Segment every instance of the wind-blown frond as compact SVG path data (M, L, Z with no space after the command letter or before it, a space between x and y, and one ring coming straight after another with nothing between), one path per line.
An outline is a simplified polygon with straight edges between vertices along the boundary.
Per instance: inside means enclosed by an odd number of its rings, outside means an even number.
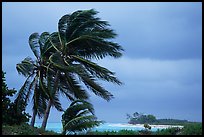
M74 95L77 99L88 99L89 95L87 93L77 81L78 80L74 79L74 75L70 74L66 74L65 81L66 79L66 84L69 89Z
M29 43L30 47L37 59L41 58L40 57L40 46L39 41L40 37L38 33L34 33L30 35L29 39Z
M32 73L31 75L29 75L26 79L26 80L23 85L20 89L19 92L18 92L15 100L17 101L17 106L19 106L18 102L20 102L22 100L27 104L28 99L29 101L30 95L31 90L29 90L30 82L31 84L30 79L32 79L33 75Z
M67 113L70 115L75 116L76 115L82 110L88 109L88 111L94 115L94 109L92 104L84 100L77 100L73 101L70 105L70 107L66 110L66 114Z
M89 71L92 75L97 77L98 78L103 79L101 80L106 80L106 81L114 83L120 85L123 83L119 81L114 75L116 73L112 72L106 68L100 66L95 63L85 59L81 58L82 57L72 55L72 56L75 60L76 61L77 61L84 65L87 71Z
M70 16L71 15L67 14L63 16L62 16L58 23L59 38L60 38L62 46L63 45L65 45L66 41L66 37L68 36L66 36L69 30L69 26L71 22L70 20Z
M35 67L34 62L30 57L26 57L23 61L22 60L20 64L19 62L16 66L16 68L19 74L21 74L26 77L27 77L33 73Z
M86 77L82 76L81 77L86 86L95 94L99 96L108 101L110 101L113 97L113 96L110 92L106 90L97 83L96 83L94 78L90 77Z
M117 58L122 56L122 55L121 51L125 50L118 44L107 40L110 39L115 38L117 35L112 29L108 28L109 24L107 21L103 21L99 18L95 17L95 16L98 12L93 9L89 9L91 10L79 10L71 14L72 15L67 14L65 15L59 20L58 25L59 34L53 37L60 37L58 38L63 48L62 50L68 54L77 55L82 56L89 59L95 58L96 59L101 59L108 55Z
M67 44L68 47L66 52L74 55L78 55L84 57L88 59L102 59L107 56L112 56L110 57L118 58L122 56L121 50L122 51L124 50L116 43L111 42L107 41L104 40L95 36L86 35L82 35L82 36L76 38L68 43Z
M70 132L75 132L84 131L90 128L92 128L99 125L100 123L101 125L101 121L96 121L96 117L92 115L87 115L89 116L83 116L77 117L69 121L63 128L63 130Z
M39 118L43 118L41 117L43 116L46 109L48 100L48 96L43 92L41 91L43 90L39 88L41 87L39 87L35 88L35 89L33 97L33 105L34 103L33 107L34 108L32 109L36 111Z
M46 41L47 42L50 35L49 32L44 32L40 35L39 42L40 46L40 50L41 56L43 56L48 47L48 45L46 45Z
M52 64L59 69L70 72L74 70L74 68L70 66L66 65L62 57L61 58L61 54L59 52L55 52L57 53L52 54L49 59Z
M62 117L63 130L62 134L68 134L72 132L84 131L90 128L97 126L103 122L101 121L97 121L97 119L94 115L94 111L93 106L92 104L86 101L82 100L74 100L63 114Z
M59 111L63 111L63 109L60 102L59 97L59 92L56 92L54 96L53 94L53 100L50 101L52 101L52 105Z

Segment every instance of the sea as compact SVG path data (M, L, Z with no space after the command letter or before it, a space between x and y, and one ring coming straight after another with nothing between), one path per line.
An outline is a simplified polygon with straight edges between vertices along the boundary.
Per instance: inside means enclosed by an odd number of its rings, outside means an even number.
M145 129L142 125L138 126L133 125L125 123L103 123L96 127L91 129L91 131L117 131L125 129L126 130L135 130L140 131L138 130L143 130ZM62 131L62 123L56 122L49 122L51 123L47 123L46 130L54 131L58 133L61 133ZM153 127L152 126L151 131L157 131L158 129L162 129L161 127L159 128ZM37 127L41 127L41 122L36 122L35 125Z

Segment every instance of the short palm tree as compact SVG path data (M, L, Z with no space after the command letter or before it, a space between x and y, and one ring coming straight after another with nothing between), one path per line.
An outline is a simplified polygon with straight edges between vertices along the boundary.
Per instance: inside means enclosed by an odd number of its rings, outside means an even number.
M114 76L115 73L91 61L93 59L97 60L102 59L107 56L110 56L116 58L121 57L122 55L121 51L123 51L122 47L116 43L109 40L115 38L116 34L112 29L108 28L109 25L107 21L103 21L95 16L98 12L92 9L90 10L79 10L71 14L64 15L58 22L58 32L55 32L50 35L46 44L48 48L45 54L49 57L49 68L56 70L54 74L48 69L47 73L52 73L53 79L47 79L48 87L52 87L51 92L53 98L59 98L59 92L61 91L72 94L76 99L87 99L89 96L85 87L89 88L95 95L99 96L108 101L113 98L112 94L97 83L97 80L102 80L114 83L119 85L123 84ZM49 100L46 111L45 110L42 126L43 129L45 129L51 106L52 106L52 100Z
M104 122L100 121L97 121L97 119L94 114L94 109L91 103L90 103L86 101L80 100L75 100L77 101L73 101L64 113L63 112L62 119L63 130L62 133L63 135L67 134L71 134L82 131L86 131L88 129L92 128L96 126L98 126L102 123Z
M62 91L66 93L72 93L76 99L87 99L89 95L85 89L86 86L89 89L95 94L99 96L108 101L113 98L113 95L102 87L95 81L99 80L103 80L114 83L119 85L123 84L114 76L115 73L103 67L102 67L91 61L93 59L102 59L107 56L110 56L116 58L121 57L122 55L121 51L123 51L122 47L116 43L112 42L111 39L115 38L116 34L112 29L108 28L109 25L107 21L103 21L95 16L98 12L92 9L90 10L79 10L71 14L64 15L59 21L58 26L58 32L52 33L49 37L49 42L45 45L49 48L46 53L49 58L49 64L48 66L57 72L53 73L48 69L47 73L51 73L54 78L53 81L55 82L48 81L48 88L51 87L51 93L53 98L59 98L59 92ZM52 106L52 100L49 100L46 111L45 110L42 126L43 129L45 129L51 106Z

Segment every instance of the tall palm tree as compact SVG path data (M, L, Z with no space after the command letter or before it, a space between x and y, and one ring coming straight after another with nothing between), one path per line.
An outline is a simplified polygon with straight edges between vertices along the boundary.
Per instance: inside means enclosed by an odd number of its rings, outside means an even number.
M81 99L87 99L89 96L85 87L89 88L95 95L99 96L108 101L113 98L112 94L97 83L97 80L102 80L114 83L119 85L123 84L114 76L115 73L91 61L93 59L97 60L102 59L107 56L110 56L116 58L121 57L122 55L121 51L123 51L122 47L116 43L109 40L116 37L116 33L112 29L108 28L109 25L107 21L103 21L95 16L98 12L93 9L89 10L79 10L71 14L64 15L58 22L58 32L52 33L49 37L49 42L46 44L49 48L46 53L49 58L49 67L55 69L56 73L51 75L54 77L53 83L52 80L48 78L48 87L52 87L51 91L53 98L59 98L59 92L62 91L66 93L72 93L74 98ZM43 119L42 128L45 129L51 106L52 106L52 100L49 100ZM53 73L49 70L48 68L48 73Z
M92 104L86 101L80 100L75 100L77 101L73 101L64 113L63 112L62 119L63 130L62 133L63 135L68 134L70 134L75 133L80 131L84 131L90 128L92 128L101 124L104 121L97 121L97 119L94 114L94 109Z
M48 48L44 45L49 36L49 32L45 32L40 35L38 33L34 33L30 35L29 40L29 44L32 51L36 58L36 60L32 60L32 58L28 57L27 57L22 61L16 65L16 68L19 74L24 76L27 78L26 79L23 85L19 91L16 100L18 102L23 99L26 104L29 100L32 94L33 104L33 113L31 121L31 126L35 127L34 126L36 114L37 116L42 117L46 108L48 100L48 93L50 92L46 92L43 90L43 86L45 82L47 66L48 58L44 54L44 53L47 49Z

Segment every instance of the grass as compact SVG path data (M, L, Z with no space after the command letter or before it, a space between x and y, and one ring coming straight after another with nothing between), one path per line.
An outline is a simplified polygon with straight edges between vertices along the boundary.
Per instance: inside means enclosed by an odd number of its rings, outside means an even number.
M29 124L25 123L24 124L18 125L11 125L13 126L6 125L2 125L2 135L60 135L60 134L53 131L47 131L40 128L35 127L31 127Z
M104 132L98 131L86 131L88 132L81 134L84 135L202 135L202 123L191 123L193 124L188 124L184 125L184 128L180 130L177 129L179 128L171 128L159 130L153 132L146 130L137 131L129 130L111 131L102 131ZM53 131L47 131L40 128L34 127L34 128L29 125L30 124L25 123L24 124L18 125L11 125L13 126L6 125L2 125L2 135L62 135L59 133L57 133Z

